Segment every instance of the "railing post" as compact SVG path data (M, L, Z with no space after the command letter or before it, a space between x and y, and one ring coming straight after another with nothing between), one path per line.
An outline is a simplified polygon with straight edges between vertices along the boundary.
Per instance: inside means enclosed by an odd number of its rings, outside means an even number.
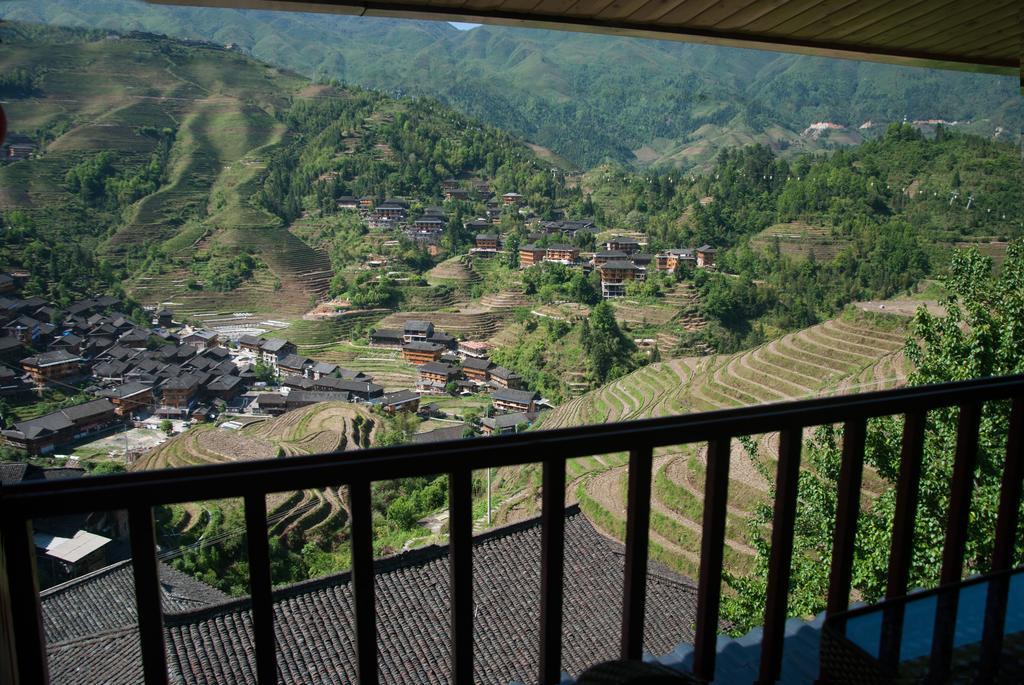
M252 613L257 679L258 685L276 685L277 679L276 647L267 525L266 502L264 493L246 494L245 505L246 535L247 539Z
M621 636L621 658L629 660L638 660L642 657L645 609L649 532L652 458L652 446L643 446L630 451L628 471L628 488L624 580L624 594Z
M726 525L727 519L727 503L731 442L730 438L716 438L708 443L703 516L694 655L694 675L710 683L714 678Z
M1008 429L1004 467L1000 493L992 567L993 572L1007 570L1011 567L1020 524L1018 510L1024 488L1024 416L1024 397L1018 397L1013 400ZM986 602L981 654L981 675L983 681L992 679L998 672L1002 646L1008 596L1009 582L1008 578L1000 578L990 582Z
M926 412L921 410L913 410L905 415L902 438L901 455L887 577L886 599L893 599L906 594L913 554L914 530L919 493ZM903 604L890 607L884 612L879 651L882 664L891 669L897 665L902 641Z
M33 540L32 523L5 512L0 527L0 609L3 613L0 629L4 641L0 646L4 655L0 677L2 681L27 685L49 682L36 564L36 552Z
M559 457L543 461L541 532L541 601L540 624L540 664L538 681L543 685L554 685L561 680L561 653L564 568L564 539L566 468L565 460Z
M798 492L802 436L802 427L783 428L780 435L771 546L759 676L758 682L764 684L776 682L780 678L782 664L784 629L788 608L788 597Z
M449 473L449 556L451 611L451 680L454 685L472 685L474 664L473 653L473 580L472 557L472 492L471 473L468 469Z
M349 484L349 503L351 519L352 553L352 577L357 659L358 685L378 685L377 641L371 498L370 481L360 480Z
M948 511L949 515L944 544L940 583L946 585L961 581L970 514L971 497L978 451L978 439L981 411L981 402L973 401L961 406L958 419L957 438ZM952 655L959 598L959 592L951 591L938 595L929 671L933 682L941 682L948 672Z
M143 668L146 685L167 685L167 671L159 569L156 557L155 532L152 508L147 503L129 508L130 540Z
M834 532L827 609L828 615L848 609L857 525L859 514L865 443L866 421L861 418L847 421L844 426L843 446L839 477L835 528Z

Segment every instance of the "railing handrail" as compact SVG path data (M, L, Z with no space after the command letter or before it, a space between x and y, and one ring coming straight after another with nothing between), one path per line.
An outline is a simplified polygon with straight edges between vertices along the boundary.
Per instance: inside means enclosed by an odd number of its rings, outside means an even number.
M640 444L658 447L774 432L788 426L807 427L905 413L910 400L916 409L925 410L974 402L1010 399L1024 392L1024 374L750 406L658 418L438 442L426 449L421 445L405 445L309 455L96 476L83 479L24 483L0 488L0 514L31 518L115 509L141 503L157 505L243 497L255 489L276 492L307 489L333 484L403 478L445 473L465 468L480 469L538 463L550 458L566 460L582 456L628 451ZM265 480L269 488L256 488L253 482ZM171 478L177 487L165 488ZM430 452L430 460L421 458L424 452Z
M844 433L828 595L829 614L848 607L868 418L905 415L887 591L888 598L907 593L927 411L947 407L959 410L942 567L943 582L961 578L983 402L1012 400L992 563L995 571L1010 566L1024 476L1024 374L738 408L711 412L424 445L412 445L19 485L0 489L0 650L17 664L23 683L47 682L48 674L30 520L94 510L128 510L143 667L147 684L165 685L167 674L153 510L154 505L244 497L255 655L259 683L275 683L277 670L265 496L269 493L348 485L352 544L352 578L358 681L364 685L377 685L378 675L370 482L435 474L448 475L451 654L451 678L457 685L473 682L472 470L537 462L542 464L540 683L560 681L566 467L570 458L629 451L621 654L632 660L642 656L653 450L658 447L708 442L694 654L694 673L707 680L714 678L732 438L780 432L771 546L758 682L773 682L781 676L803 435L806 427L843 423ZM948 673L957 606L955 596L938 611L930 665L934 674ZM1007 594L997 587L989 595L983 651L992 665L998 661ZM901 642L899 621L892 620L882 637L883 660L891 661Z

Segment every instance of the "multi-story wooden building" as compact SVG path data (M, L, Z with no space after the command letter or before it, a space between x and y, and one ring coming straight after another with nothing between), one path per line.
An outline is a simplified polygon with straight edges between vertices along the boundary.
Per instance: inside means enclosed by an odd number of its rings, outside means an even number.
M501 366L494 366L488 370L490 381L494 386L505 389L519 389L522 385L522 377L513 371Z
M520 246L519 253L519 258L520 266L524 267L542 263L546 254L546 248L540 247L533 245Z
M410 342L402 345L403 358L413 364L420 365L439 360L445 348L441 344L426 342Z
M510 192L502 195L502 204L507 207L511 206L516 207L520 206L524 203L525 199L523 196L515 192Z
M602 297L607 298L623 297L626 293L626 289L629 283L636 280L643 280L645 276L645 270L632 262L623 260L607 261L598 267L601 279Z
M605 244L606 251L612 251L623 252L629 255L639 251L641 248L640 242L632 238L618 236L609 239Z
M700 268L706 268L714 265L717 251L716 249L709 245L706 244L696 249L696 266Z
M478 250L484 250L497 251L500 246L499 237L497 234L485 233L475 235L475 245Z
M664 252L660 253L655 256L655 266L658 271L674 272L680 265L696 266L696 254L694 250L690 249L672 249Z
M28 373L34 383L38 386L42 386L51 381L58 381L80 375L81 371L82 357L64 350L54 350L20 360L21 369Z
M625 252L619 251L611 251L605 250L596 252L592 260L592 264L596 267L605 264L606 262L627 260L628 256Z
M579 249L574 246L565 244L550 245L546 248L544 260L566 264L575 264L579 259Z
M495 409L499 411L518 412L534 412L536 409L536 403L540 398L538 393L534 391L502 388L496 391L491 394L492 403Z
M464 361L462 368L464 376L469 380L482 384L490 382L490 369L495 366L489 359L467 356Z

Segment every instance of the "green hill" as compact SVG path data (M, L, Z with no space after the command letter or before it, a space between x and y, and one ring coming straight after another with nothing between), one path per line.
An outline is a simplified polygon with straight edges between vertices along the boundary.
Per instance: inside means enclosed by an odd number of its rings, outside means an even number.
M121 285L143 305L170 301L180 314L209 318L239 313L273 313L276 318L296 318L327 291L337 267L359 260L369 248L354 223L326 216L312 232L305 215L333 214L336 195L407 196L440 204L440 180L450 177L486 177L505 190L532 188L537 207L556 198L547 166L517 139L428 101L390 98L378 93L317 84L218 45L189 43L148 35L120 37L94 31L56 29L10 22L0 26L0 71L28 73L31 86L5 100L12 136L38 145L34 158L0 166L0 222L7 230L0 235L0 258L6 265L31 267L36 278L28 290L60 299ZM360 250L341 253L334 233L348 231ZM457 208L452 224L461 227Z
M0 4L0 16L28 21L128 31L141 30L222 44L233 43L260 59L310 75L321 75L398 94L425 94L442 100L463 112L523 136L585 167L609 157L617 160L688 165L709 161L720 147L758 142L783 150L812 150L859 141L858 128L862 123L944 118L988 137L999 127L1012 133L1024 125L1024 111L1014 78L943 72L662 41L486 26L463 32L441 22L374 19L330 15L160 6L125 0L79 3L72 0L19 0ZM841 135L813 139L801 134L810 124L827 120L853 128Z

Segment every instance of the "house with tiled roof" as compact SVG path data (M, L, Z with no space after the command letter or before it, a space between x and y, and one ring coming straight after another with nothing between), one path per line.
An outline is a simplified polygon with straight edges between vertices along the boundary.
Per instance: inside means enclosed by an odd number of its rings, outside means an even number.
M473 561L477 635L486 635L475 656L475 678L483 683L532 682L536 676L536 647L539 642L540 519L532 519L484 533L474 538ZM120 564L43 593L43 612L52 680L83 685L142 682L141 658L134 620L134 602L130 564ZM447 683L449 676L447 657L451 649L448 608L448 546L432 545L376 561L376 580L379 663L383 682ZM193 582L160 565L166 632L169 682L173 685L251 682L254 669L249 598L217 599L195 589ZM274 601L280 679L289 683L344 683L357 681L353 629L351 574L347 572L276 589ZM623 590L623 559L621 546L597 532L575 506L565 510L565 593L562 667L574 677L593 662L618 656L620 613L609 608L621 605ZM648 565L644 647L653 654L668 654L678 643L693 642L697 590L692 582L651 561Z
M495 391L491 395L492 404L497 411L519 412L532 412L536 411L536 404L540 397L538 393L534 391L503 388Z

